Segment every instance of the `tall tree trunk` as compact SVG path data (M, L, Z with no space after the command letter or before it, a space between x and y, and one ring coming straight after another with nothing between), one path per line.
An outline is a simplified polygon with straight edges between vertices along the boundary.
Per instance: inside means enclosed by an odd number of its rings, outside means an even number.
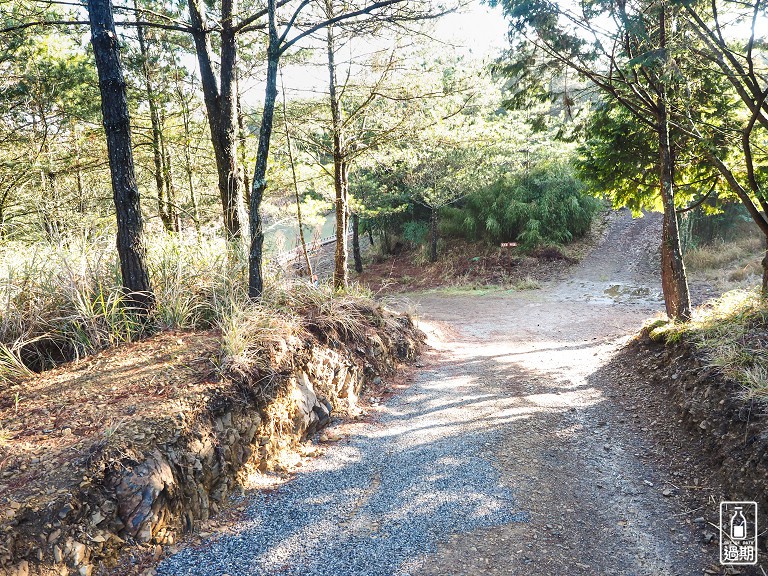
M660 156L660 179L661 195L664 211L661 248L662 270L662 288L664 296L666 310L669 317L678 320L688 320L691 316L690 299L685 268L683 261L674 199L673 178L673 169L665 104L661 103L660 108L659 142Z
M435 263L437 260L438 229L438 207L431 207L430 230L430 262Z
M674 167L669 132L669 122L667 108L667 94L666 87L661 79L657 108L658 120L660 185L664 216L663 221L661 250L662 270L662 287L667 315L672 319L685 321L690 319L691 315L690 299L685 268L682 255L674 195ZM659 19L660 47L666 48L666 20L665 7L662 2Z
M60 221L58 217L58 207L59 203L56 177L55 173L51 171L49 163L49 169L41 169L41 179L42 197L47 199L51 203L44 203L40 205L38 209L44 230L49 241L53 243L57 242L60 238L62 230L60 228Z
M359 233L359 216L357 213L353 213L352 218L352 245L355 271L358 273L363 273L363 267L361 255Z
M189 104L182 89L177 88L177 92L181 109L184 132L184 146L185 170L189 195L195 227L199 235L201 226L200 221L200 214L196 195L194 187L192 166L191 162L191 132L190 128L191 122L191 116L189 108Z
M146 43L145 31L143 26L138 25L140 18L138 0L134 0L134 16L137 23L137 34L142 64L142 72L150 115L155 183L158 201L158 212L166 230L172 231L172 223L167 208L165 197L166 188L163 176L164 172L161 147L161 127L154 90L152 83L148 49Z
M245 168L247 166L246 149L246 136L245 121L241 103L240 84L240 72L236 67L236 84L235 88L236 98L237 122L238 130L238 147L240 163L240 168L242 172L244 188L244 203L247 207L250 202L250 179Z
M304 233L301 206L301 201L299 193L298 181L296 173L289 127L287 119L287 111L285 90L282 80L282 72L281 74L282 109L287 148L295 196L297 215L297 221L301 245L305 261L308 277L312 280L313 276L313 272Z
M226 181L228 218L238 230L235 237L242 246L237 249L245 252L245 238L243 228L247 220L243 192L242 172L238 162L237 100L237 78L236 74L237 60L237 41L234 29L234 16L238 11L237 0L222 0L221 60L220 65L220 134L221 148L226 171L225 177Z
M209 32L200 0L187 0L198 62L217 169L218 185L223 211L224 225L228 240L238 243L244 238L243 229L246 219L236 151L236 123L233 93L234 74L237 52L235 33L232 27L232 19L236 9L234 0L222 0L221 58L221 92L213 70Z
M761 293L763 298L768 298L768 236L765 236L765 252L764 257L761 262L762 266L762 288Z
M140 198L135 177L126 86L121 64L112 8L110 0L88 0L88 9L91 31L91 42L93 47L100 87L103 121L106 137L117 222L117 248L120 261L123 285L133 306L145 311L150 309L154 300L145 259L145 248L143 240L143 223L140 205Z
M72 144L75 157L75 170L76 182L77 200L78 198L77 207L79 214L85 214L86 210L84 194L84 186L82 172L81 150L76 127L73 121L72 130Z
M249 283L248 292L250 299L257 299L261 297L264 287L262 268L263 250L263 243L264 239L260 208L267 185L266 176L268 158L277 92L277 79L280 54L280 41L277 33L276 20L276 0L268 0L269 40L267 55L267 71L265 97L257 151L257 155L249 207L250 215Z
M335 290L347 289L348 284L348 241L347 236L348 192L347 171L342 146L342 126L340 104L336 85L335 47L333 26L329 25L326 29L327 35L327 57L329 76L329 87L332 122L333 144L334 178L336 229L336 243L333 282ZM333 17L332 0L326 0L326 15L329 19Z
M176 204L176 197L173 174L170 149L163 133L161 130L160 135L160 140L162 156L163 179L165 190L164 222L166 230L170 232L180 232L180 227L179 215ZM161 126L165 126L165 116L163 112L161 119Z

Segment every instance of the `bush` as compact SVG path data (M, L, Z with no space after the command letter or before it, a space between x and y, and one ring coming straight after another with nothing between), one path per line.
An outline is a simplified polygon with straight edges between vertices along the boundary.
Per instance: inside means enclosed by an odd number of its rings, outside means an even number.
M446 208L442 215L441 229L444 234L461 236L473 239L486 239L493 242L518 241L525 248L531 248L544 243L566 243L584 235L589 230L592 219L600 207L600 202L585 193L585 186L575 175L570 166L562 163L543 163L524 173L505 176L491 185L468 196L460 206Z
M429 232L429 223L427 222L417 220L413 220L403 224L403 239L414 247L422 246L426 243Z

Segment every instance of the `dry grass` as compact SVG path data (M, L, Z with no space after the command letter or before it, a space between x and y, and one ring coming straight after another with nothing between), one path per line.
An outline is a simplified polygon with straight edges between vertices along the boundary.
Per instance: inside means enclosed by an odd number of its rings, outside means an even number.
M540 282L531 276L527 276L520 280L513 285L516 290L536 290L541 289L542 286Z
M34 375L34 372L27 366L23 362L20 355L20 349L19 342L9 346L0 342L0 382L4 383L17 381Z
M766 253L761 235L751 233L726 243L720 242L698 247L685 254L684 260L691 280L701 282L709 286L718 293L723 293L738 289L750 289L760 284L762 269L761 261Z
M672 342L683 340L693 343L704 355L710 365L718 367L726 377L742 384L744 396L768 405L768 300L761 298L757 291L735 290L695 310L693 319L687 323L657 322L649 327L649 333L652 338Z
M429 290L453 291L463 293L504 289L528 290L539 288L544 282L560 276L576 260L557 249L557 258L552 258L554 250L537 250L531 255L514 248L494 246L481 242L472 243L461 240L448 239L444 250L435 263L423 262L420 257L412 252L404 252L370 264L359 278L370 285L377 292L419 292ZM582 240L569 246L573 254L577 253L576 245L586 245L587 240Z
M160 234L148 239L148 263L157 305L148 318L141 318L126 305L119 281L119 267L113 241L109 236L83 238L60 245L41 244L27 247L4 245L0 252L0 380L16 380L30 375L24 370L49 368L64 361L84 357L115 345L134 341L156 331L219 328L222 335L223 357L229 357L230 366L249 366L260 361L262 351L273 348L303 330L344 340L359 340L375 306L366 291L354 285L344 294L336 294L329 285L313 286L302 280L290 281L268 274L264 298L256 305L247 298L245 262L227 258L228 251L224 241L214 235L202 237Z
M728 265L740 263L745 260L749 260L764 249L762 239L758 234L730 242L721 242L697 247L689 251L685 256L685 264L692 271L699 271L721 269Z
M237 284L243 276L241 264L228 262L223 242L213 237L201 240L188 237L159 234L149 242L148 262L157 305L148 319L141 318L126 304L119 280L119 267L113 240L110 236L70 239L66 244L56 245L42 243L31 246L6 245L2 247L2 264L0 268L0 342L17 351L25 364L39 368L49 367L64 360L81 357L117 344L134 341L149 332L165 329L203 328L212 326L238 292Z

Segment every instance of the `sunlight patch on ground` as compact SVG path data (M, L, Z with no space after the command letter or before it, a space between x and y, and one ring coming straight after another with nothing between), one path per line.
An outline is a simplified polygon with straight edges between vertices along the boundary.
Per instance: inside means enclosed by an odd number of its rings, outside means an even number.
M526 396L523 398L529 402L538 406L548 408L567 408L575 406L584 407L596 404L604 400L603 394L594 388L590 388L572 392L558 393L535 394Z
M266 489L275 488L287 482L290 478L286 476L277 474L255 471L248 474L244 483L244 489Z

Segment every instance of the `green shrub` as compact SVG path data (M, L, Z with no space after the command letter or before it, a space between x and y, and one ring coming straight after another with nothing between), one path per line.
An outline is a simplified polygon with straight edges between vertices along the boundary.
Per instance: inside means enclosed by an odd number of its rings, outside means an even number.
M493 242L518 241L525 248L531 248L544 243L566 243L584 235L589 229L592 219L600 207L600 202L585 193L585 187L568 164L551 162L537 165L528 172L508 175L468 196L461 205L443 209L441 230L444 234L461 236L473 239L486 239Z
M427 222L416 220L406 222L403 226L403 239L415 247L421 246L426 243L429 232L429 223Z

